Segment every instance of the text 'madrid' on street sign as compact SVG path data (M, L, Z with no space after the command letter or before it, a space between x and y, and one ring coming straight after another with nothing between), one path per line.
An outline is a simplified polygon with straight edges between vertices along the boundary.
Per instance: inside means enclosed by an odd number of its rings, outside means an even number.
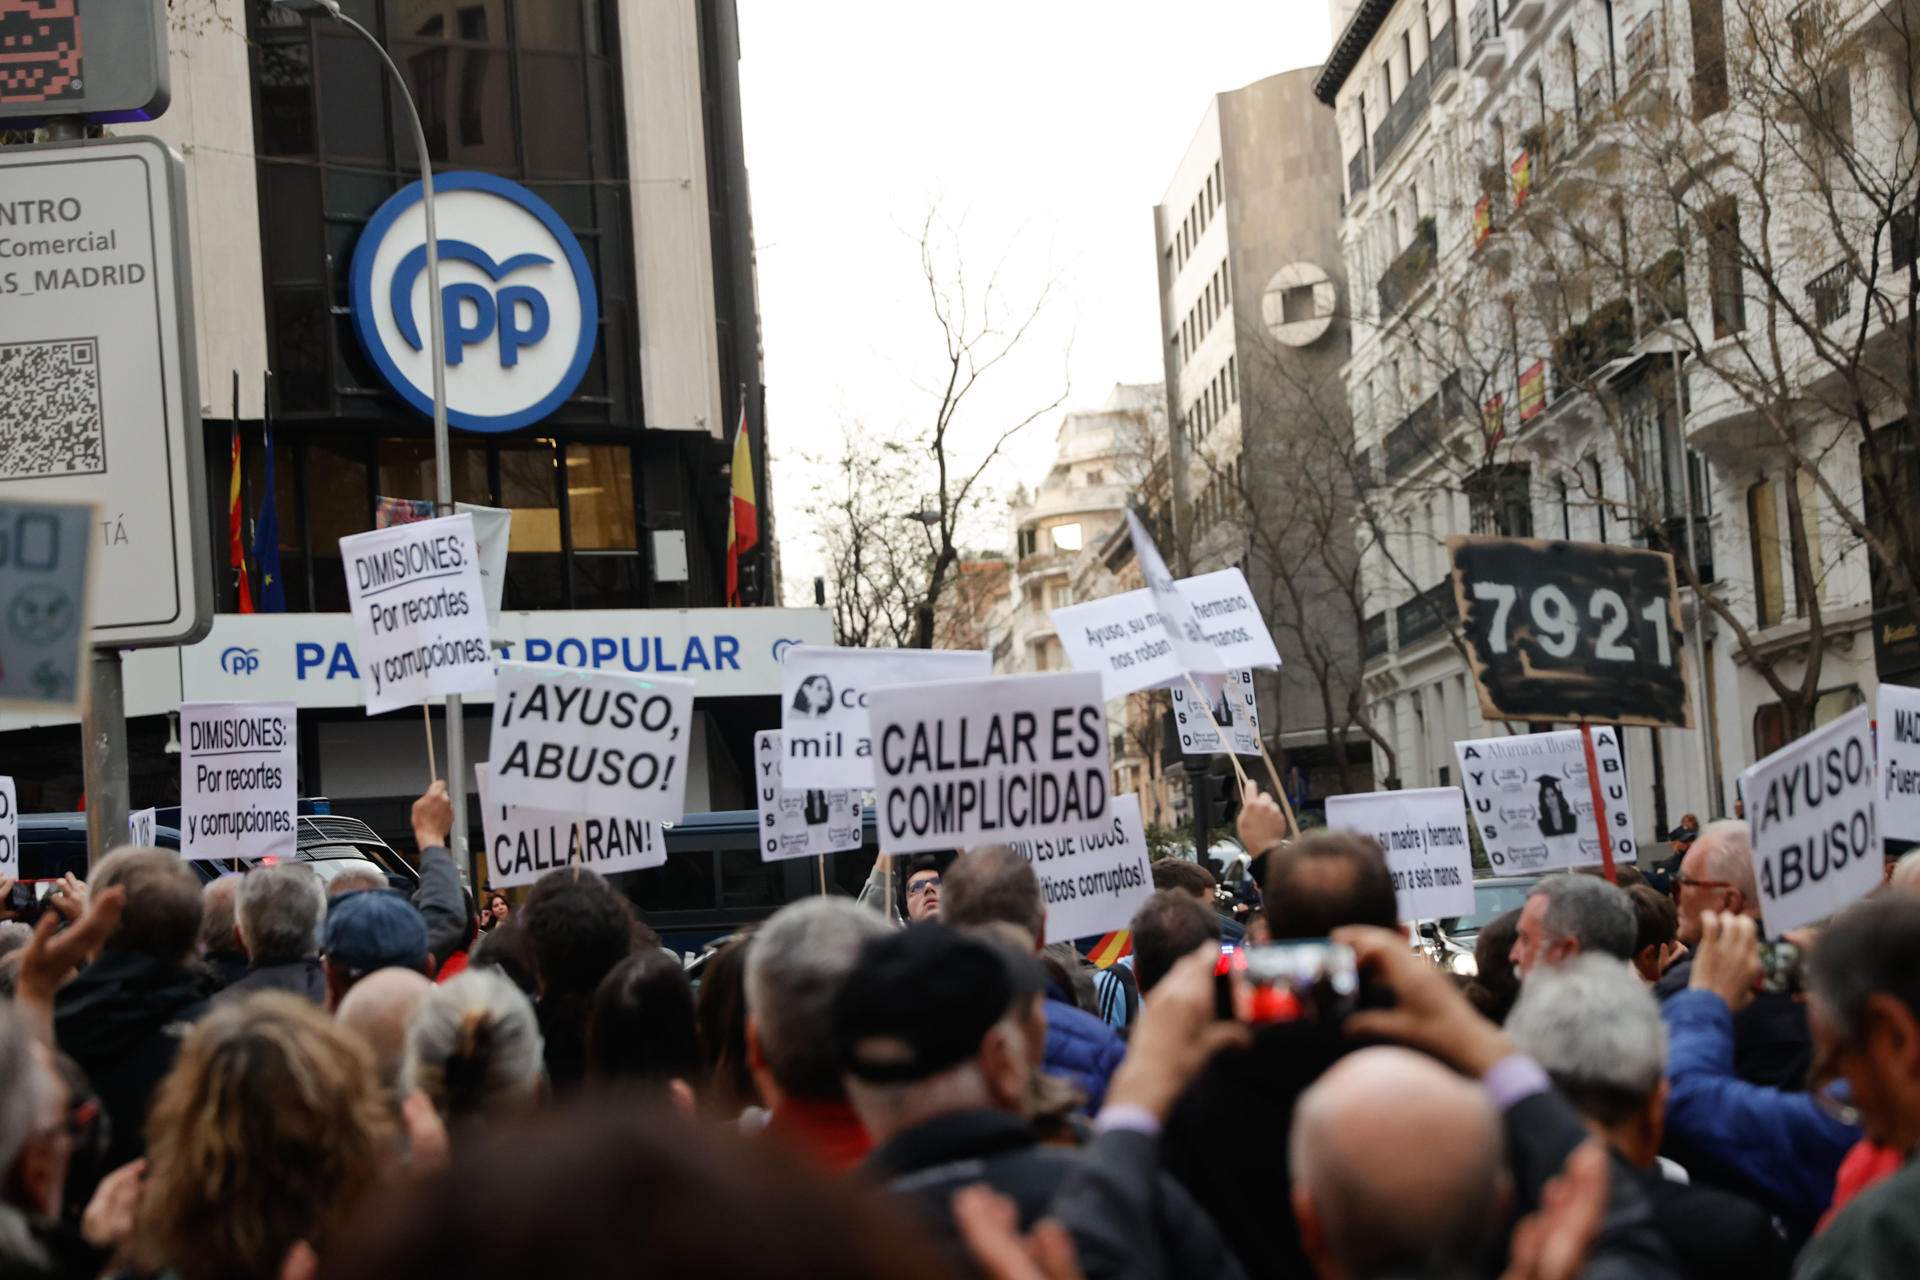
M1687 661L1672 557L1664 552L1605 544L1456 535L1448 540L1456 601L1486 719L1585 722L1692 729L1691 672Z
M442 297L428 299L425 222L420 183L406 186L379 208L357 242L350 274L350 306L361 344L384 380L404 401L423 414L433 414L429 306L439 306L445 326L448 421L455 427L488 434L517 430L545 419L571 395L588 369L598 332L598 293L586 258L574 234L550 205L523 186L489 174L458 172L434 176Z
M86 623L89 572L97 509L86 503L10 502L0 489L0 706L36 710L68 709L79 713L85 701L86 682L81 679L88 641Z
M0 120L17 129L52 117L79 116L97 124L155 119L165 111L170 101L166 0L0 0Z
M177 154L154 138L131 138L0 149L0 499L97 503L89 618L92 643L119 648L193 643L207 632L212 616L211 576L190 280L184 165Z

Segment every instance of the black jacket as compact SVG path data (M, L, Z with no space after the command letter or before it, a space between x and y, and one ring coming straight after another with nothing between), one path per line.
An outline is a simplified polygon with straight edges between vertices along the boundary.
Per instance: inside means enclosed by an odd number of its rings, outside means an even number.
M244 952L231 951L207 952L201 959L197 966L201 973L203 989L209 995L214 995L245 976L250 965Z
M1021 1118L990 1109L945 1114L900 1134L873 1151L861 1168L866 1174L916 1202L944 1248L964 1271L972 1268L951 1217L951 1196L966 1186L983 1183L1015 1202L1023 1232L1049 1213L1068 1178L1095 1160L1101 1172L1112 1172L1109 1161L1116 1145L1131 1139L1151 1145L1154 1140L1137 1135L1103 1134L1083 1155L1066 1148L1041 1145ZM1241 1275L1211 1221L1176 1184L1158 1173L1157 1165L1131 1161L1121 1176L1130 1190L1128 1200L1145 1216L1115 1228L1127 1242L1147 1241L1148 1256L1167 1260L1173 1270L1140 1270L1141 1257L1126 1247L1103 1247L1093 1236L1082 1246L1081 1263L1086 1280L1107 1280L1122 1276L1215 1276L1235 1280Z
M262 991L279 991L299 995L324 1008L327 1002L327 987L322 963L316 955L292 961L249 968L245 975L225 988L215 999L222 1001L238 999Z
M1583 1280L1674 1280L1686 1273L1676 1268L1657 1224L1650 1197L1638 1178L1621 1175L1622 1171L1634 1172L1617 1158L1611 1162L1607 1208L1581 1274ZM1510 1170L1514 1180L1518 1211L1523 1214L1537 1211L1546 1184L1560 1173L1568 1156L1591 1136L1578 1114L1559 1094L1549 1090L1522 1099L1508 1109L1504 1118Z
M1051 1212L1072 1234L1084 1275L1129 1280L1183 1280L1187 1277L1206 1277L1210 1280L1239 1280L1248 1274L1210 1216L1177 1183L1162 1172L1158 1139L1140 1132L1115 1129L1099 1134L1080 1154L1074 1170L1056 1198Z
M1680 1273L1690 1280L1787 1280L1793 1255L1768 1213L1748 1199L1723 1191L1668 1181L1655 1170L1639 1170L1616 1158L1611 1165L1614 1177L1634 1180L1646 1195L1652 1210L1654 1227L1666 1243Z
M104 1168L112 1169L145 1153L145 1122L154 1091L171 1068L185 1033L208 1010L198 976L191 968L133 952L107 949L59 992L55 999L54 1027L57 1046L83 1069L96 1090L112 1129Z
M1747 1007L1734 1015L1734 1075L1751 1083L1794 1091L1804 1091L1813 1053L1804 1005L1785 992L1760 992ZM1674 964L1658 979L1653 990L1661 1002L1689 987L1692 958L1687 956ZM1681 1163L1693 1168L1684 1158Z

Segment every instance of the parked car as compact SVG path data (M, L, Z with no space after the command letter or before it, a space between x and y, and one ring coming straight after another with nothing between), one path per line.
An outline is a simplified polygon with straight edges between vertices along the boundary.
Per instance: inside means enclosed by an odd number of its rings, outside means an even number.
M1507 911L1521 907L1540 877L1536 875L1508 875L1477 878L1474 882L1475 905L1472 914L1422 923L1420 930L1424 948L1433 959L1457 975L1471 978L1477 971L1473 953L1479 930L1489 921Z

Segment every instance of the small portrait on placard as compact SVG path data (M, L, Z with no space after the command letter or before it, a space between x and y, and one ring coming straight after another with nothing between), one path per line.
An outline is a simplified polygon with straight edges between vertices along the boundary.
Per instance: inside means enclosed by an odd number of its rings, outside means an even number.
M825 718L833 708L834 692L831 680L825 674L815 674L806 678L796 691L791 710L797 715L818 719Z
M1574 810L1563 794L1558 780L1550 776L1542 776L1537 779L1538 791L1537 807L1540 833L1545 836L1562 836L1572 834L1577 828L1577 819Z
M808 789L805 793L803 812L805 822L810 826L818 826L826 824L829 819L829 804L827 791L818 789Z

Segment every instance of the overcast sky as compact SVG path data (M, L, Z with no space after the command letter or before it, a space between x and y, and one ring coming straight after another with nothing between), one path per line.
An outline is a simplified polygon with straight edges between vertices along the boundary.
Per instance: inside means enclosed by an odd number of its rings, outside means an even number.
M983 274L1004 259L1001 283L1010 303L1027 303L1052 280L1048 316L1018 357L981 388L963 427L968 443L990 438L1070 385L1068 407L1097 406L1115 382L1162 380L1151 216L1213 93L1323 60L1331 39L1323 0L973 0L965 5L918 0L737 0L742 32L741 83L756 235L776 508L790 602L802 601L819 566L814 532L800 515L811 477L805 457L830 454L845 424L889 432L927 417L941 350L919 271L914 234L933 204L958 228L958 247L970 270ZM1025 431L995 479L1000 492L1039 480L1051 459L1056 413Z

